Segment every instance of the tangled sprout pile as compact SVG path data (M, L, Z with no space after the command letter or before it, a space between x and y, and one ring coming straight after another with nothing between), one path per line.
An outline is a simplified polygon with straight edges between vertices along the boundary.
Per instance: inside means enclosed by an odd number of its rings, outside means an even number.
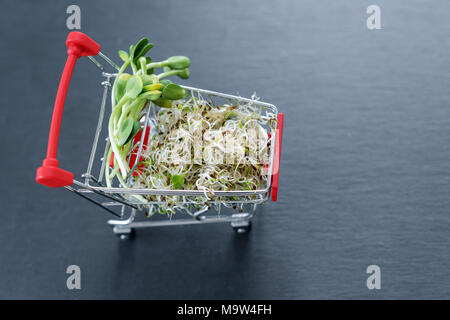
M267 174L265 165L269 159L269 152L271 140L262 125L269 123L270 127L275 127L275 114L261 114L261 109L256 107L251 102L243 105L235 104L226 104L219 106L215 106L210 102L200 98L188 97L184 100L179 100L170 108L160 108L156 115L156 129L142 155L143 165L134 181L133 187L156 189L173 189L196 190L204 191L205 196L197 201L201 202L207 200L209 195L216 191L255 190L259 188L264 184ZM163 210L164 214L187 200L178 196L153 196L147 196L148 200L169 203Z

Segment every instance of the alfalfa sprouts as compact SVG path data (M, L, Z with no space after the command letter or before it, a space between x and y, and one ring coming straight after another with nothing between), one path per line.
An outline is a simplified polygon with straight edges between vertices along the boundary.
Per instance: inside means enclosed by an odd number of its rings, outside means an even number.
M157 212L172 214L179 210L192 215L209 207L208 201L214 200L219 210L224 197L214 197L214 191L256 190L263 186L267 178L267 166L272 139L264 127L267 123L272 130L276 126L275 114L268 112L263 113L253 102L242 104L237 102L220 105L216 105L200 96L176 101L171 108L157 108L155 121L156 125L145 149L142 153L141 165L129 187L166 190L201 190L204 196L193 197L158 195L146 195L145 198L151 203L158 203L158 206L151 206L150 214Z

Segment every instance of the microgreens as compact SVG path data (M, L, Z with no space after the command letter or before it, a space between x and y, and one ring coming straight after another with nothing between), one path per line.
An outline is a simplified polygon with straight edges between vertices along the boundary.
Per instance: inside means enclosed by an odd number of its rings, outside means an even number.
M159 62L152 62L152 58L145 56L153 46L147 38L143 38L135 45L131 45L128 51L119 50L118 54L123 63L119 70L113 85L111 98L112 110L108 126L110 147L107 154L106 181L108 186L112 187L112 179L116 176L123 187L128 188L125 180L130 170L127 160L127 156L133 148L132 141L135 136L141 129L140 120L142 110L150 101L162 107L171 108L173 100L177 100L185 97L185 89L163 78L176 75L186 80L189 76L190 59L184 56L174 56ZM154 74L155 68L165 68L161 74ZM114 165L110 174L110 163L114 153ZM131 67L132 74L126 73L127 67ZM177 186L181 180L175 177Z

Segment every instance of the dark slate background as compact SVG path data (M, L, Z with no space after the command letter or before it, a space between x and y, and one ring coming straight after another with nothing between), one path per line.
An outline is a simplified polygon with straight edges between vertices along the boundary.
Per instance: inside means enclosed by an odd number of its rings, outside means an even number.
M135 298L139 299L256 298L308 299L361 298L450 298L450 196L449 192L450 152L450 76L449 1L392 0L224 1L11 1L5 0L0 11L1 111L0 115L1 147L0 298ZM143 36L149 36L156 45L152 52L154 60L181 53L192 58L191 78L185 84L249 97L254 91L264 100L275 104L286 116L279 202L267 204L259 210L251 233L243 236L234 234L228 225L215 225L156 228L139 231L134 242L120 242L105 223L108 216L96 207L66 191L49 189L34 183L35 171L43 159L56 89L66 57L66 7L73 2L81 6L82 30L100 43L104 53L115 58L118 48L126 48ZM59 159L62 167L80 175L86 168L100 101L100 73L86 58L76 66L63 120ZM67 291L65 269L70 264L80 265L82 272L82 290ZM375 3L381 6L382 30L369 31L366 27L366 7ZM372 264L380 265L382 274L382 289L371 291L366 288L366 267Z

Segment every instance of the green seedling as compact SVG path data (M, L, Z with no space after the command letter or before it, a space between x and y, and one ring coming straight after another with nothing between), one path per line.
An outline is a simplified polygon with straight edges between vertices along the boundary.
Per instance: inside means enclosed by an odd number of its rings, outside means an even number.
M167 108L172 108L172 100L177 100L185 97L185 90L171 81L163 78L174 75L186 80L189 76L190 59L184 56L173 56L163 61L153 62L151 58L145 55L155 46L146 38L142 38L134 45L130 45L128 52L124 50L119 50L118 54L123 63L119 70L113 85L111 98L112 110L108 125L110 147L107 153L107 163L108 165L114 152L114 163L113 172L107 164L105 174L107 186L112 187L112 179L116 176L123 187L127 188L127 181L125 181L130 169L126 159L132 150L131 141L141 128L140 119L142 115L142 110L151 100L155 105ZM183 185L184 178L174 176L173 186ZM162 73L154 75L155 68L167 68ZM133 74L129 74L125 72L130 66ZM143 196L135 195L135 197L145 202Z
M168 99L173 100L177 100L183 98L185 95L185 90L181 87L179 85L172 83L168 83L163 89L162 93L162 97Z
M181 175L172 175L170 179L172 184L175 190L176 189L181 189L183 187L184 183L184 177Z

